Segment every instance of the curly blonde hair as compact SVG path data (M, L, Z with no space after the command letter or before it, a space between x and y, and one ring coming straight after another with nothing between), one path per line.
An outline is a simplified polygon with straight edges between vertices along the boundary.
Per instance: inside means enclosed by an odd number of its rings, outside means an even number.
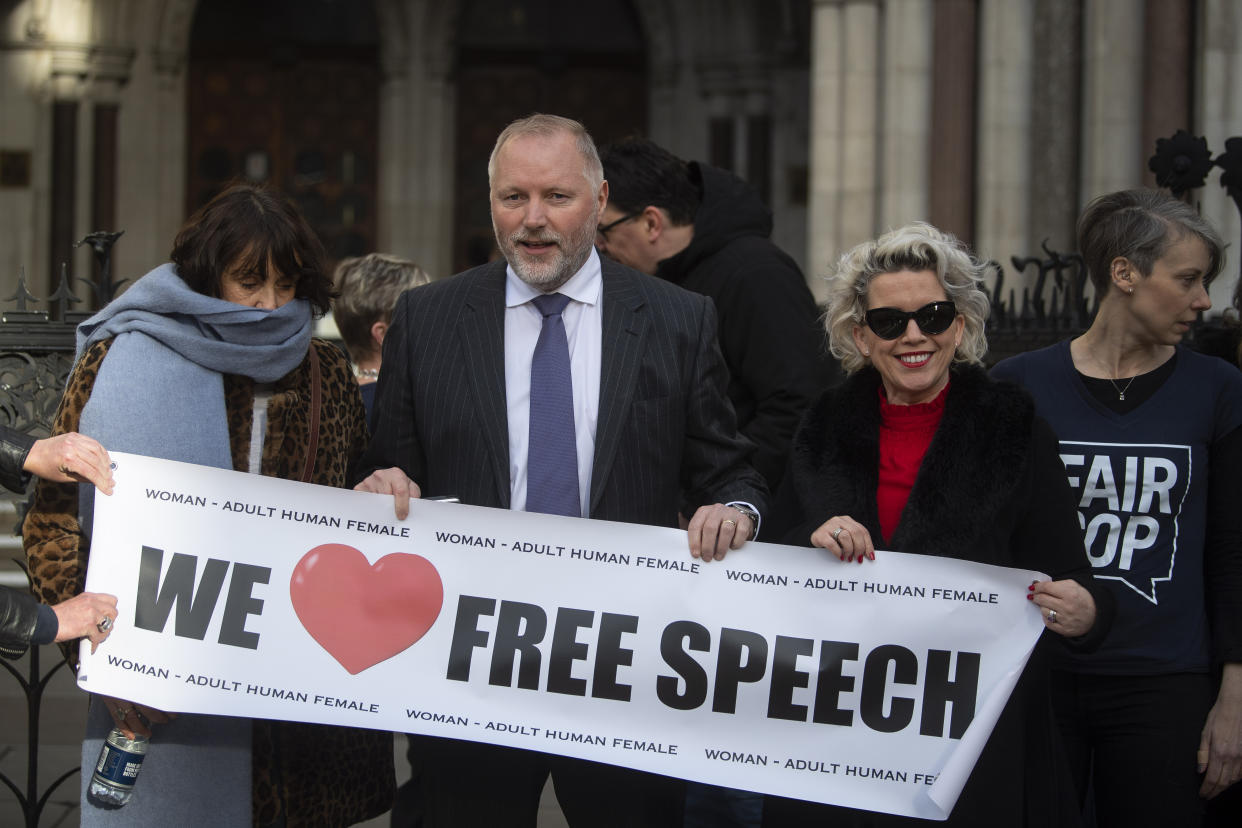
M823 318L830 349L847 373L854 373L869 364L854 342L853 327L866 325L867 295L871 281L878 275L906 271L933 271L965 322L962 340L954 355L954 362L981 363L988 349L984 329L990 309L988 297L980 286L987 266L972 255L966 246L952 235L925 223L917 222L890 231L876 239L856 246L839 259L834 273L827 277L829 288L826 312Z

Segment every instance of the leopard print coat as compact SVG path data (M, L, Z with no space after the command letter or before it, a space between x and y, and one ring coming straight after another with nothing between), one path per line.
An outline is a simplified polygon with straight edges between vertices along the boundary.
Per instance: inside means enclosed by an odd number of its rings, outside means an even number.
M253 720L253 816L255 825L342 826L369 819L390 809L394 792L393 742L391 733L301 723ZM46 603L57 603L83 591L89 553L88 543L78 523L78 485L39 481L22 533L34 593ZM322 391L319 436L311 482L341 488L348 484L353 465L365 449L368 435L360 396L344 355L329 342L313 340L319 359ZM309 443L310 368L308 359L273 386L261 464L263 475L298 480L301 476ZM71 373L54 423L53 434L75 431L112 339L90 345ZM252 419L253 381L246 377L225 374L224 389L234 468L248 468ZM64 650L71 666L78 662L75 641Z

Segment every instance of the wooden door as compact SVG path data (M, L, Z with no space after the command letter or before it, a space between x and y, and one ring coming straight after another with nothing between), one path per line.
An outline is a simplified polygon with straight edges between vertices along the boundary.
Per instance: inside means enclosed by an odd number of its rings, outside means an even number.
M294 200L322 239L331 260L372 252L376 243L378 94L379 76L374 22L363 13L370 4L335 4L243 3L238 0L216 0L201 3L194 23L188 79L187 215L234 181L270 184Z

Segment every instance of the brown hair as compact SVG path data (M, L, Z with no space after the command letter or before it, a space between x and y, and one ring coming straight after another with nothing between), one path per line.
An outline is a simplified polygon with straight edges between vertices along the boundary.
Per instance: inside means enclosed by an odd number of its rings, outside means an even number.
M318 317L326 314L335 293L326 268L326 258L322 243L298 210L291 202L271 189L245 184L236 184L228 188L194 213L178 232L170 257L183 281L194 291L219 298L221 277L230 266L238 263L267 279L269 267L284 275L296 278L295 296L309 301Z

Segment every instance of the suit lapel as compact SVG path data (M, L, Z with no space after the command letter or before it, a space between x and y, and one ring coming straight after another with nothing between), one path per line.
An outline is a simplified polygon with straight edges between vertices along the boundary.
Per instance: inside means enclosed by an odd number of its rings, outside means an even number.
M629 415L649 321L643 309L645 301L633 281L634 276L608 261L602 260L603 294L600 394L590 499L590 510L593 515L601 497L617 451L624 422Z
M503 261L499 261L486 271L469 287L458 333L467 364L467 374L475 401L475 410L482 426L484 442L490 455L491 467L497 487L497 494L501 508L509 508L511 496L505 378L504 324L505 266Z

